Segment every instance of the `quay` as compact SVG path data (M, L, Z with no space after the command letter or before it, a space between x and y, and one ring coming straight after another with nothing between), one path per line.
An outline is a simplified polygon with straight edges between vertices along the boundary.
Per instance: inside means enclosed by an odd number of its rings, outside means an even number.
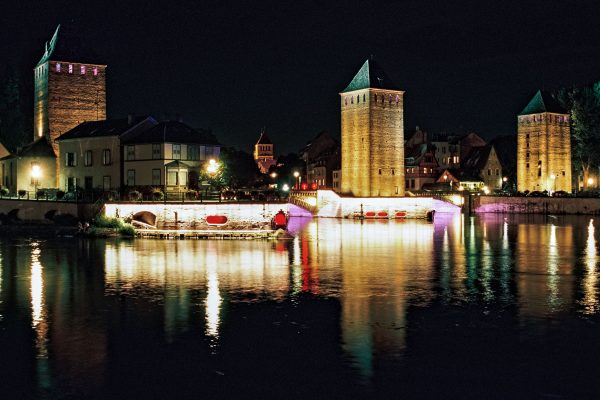
M154 239L179 240L196 239L194 240L217 239L227 240L230 239L236 240L243 239L270 239L278 237L278 231L274 230L160 230L136 229L136 237Z

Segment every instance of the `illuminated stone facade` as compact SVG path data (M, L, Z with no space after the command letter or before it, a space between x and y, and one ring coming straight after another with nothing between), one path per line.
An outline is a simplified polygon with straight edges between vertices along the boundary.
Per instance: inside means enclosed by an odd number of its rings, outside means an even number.
M551 96L539 90L518 117L517 160L517 187L519 191L562 191L571 192L572 186L571 152L569 116L556 102Z
M255 145L253 155L255 161L261 172L264 174L268 173L270 167L275 165L276 161L274 158L274 145L263 130L260 135L259 139Z
M106 65L88 62L93 58L79 51L78 43L65 43L59 35L60 25L55 32L50 42L46 43L44 54L34 70L34 140L45 135L53 146L55 152L59 157L58 146L54 139L83 122L101 120L106 119L106 96L105 73ZM72 48L66 47L72 44Z
M403 115L403 91L398 90L372 59L366 61L346 89L340 94L341 106L341 193L358 197L378 197L403 196L405 183L404 178L404 138Z

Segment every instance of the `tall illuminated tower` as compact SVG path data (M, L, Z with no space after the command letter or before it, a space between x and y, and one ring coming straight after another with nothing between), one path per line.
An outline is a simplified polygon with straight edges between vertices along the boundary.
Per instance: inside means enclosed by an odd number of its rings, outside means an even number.
M81 123L85 121L106 120L106 96L105 73L106 65L97 63L93 55L83 49L76 36L62 31L59 24L50 41L46 42L44 54L34 69L34 140L46 135L58 157L58 146L54 141L57 137Z
M522 112L518 116L517 159L517 187L519 191L561 191L572 192L572 179L569 114L547 93L538 91Z
M347 87L340 93L341 107L341 193L358 197L393 196L403 196L405 187L404 164L403 92L396 87L373 59L368 59L363 65Z

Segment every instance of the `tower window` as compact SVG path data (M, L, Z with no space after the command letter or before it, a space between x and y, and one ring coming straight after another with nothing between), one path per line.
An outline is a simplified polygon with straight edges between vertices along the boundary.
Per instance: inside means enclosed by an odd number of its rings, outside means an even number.
M363 102L366 102L366 97L364 93L363 96Z
M526 168L529 169L529 163L526 163Z
M377 94L374 94L374 101L376 104L377 100Z
M99 68L95 67L93 69L93 75L96 76L98 75L98 69Z
M61 65L60 63L56 63L55 67L55 71L59 73L60 71L61 73Z
M68 73L71 74L73 73L73 66L74 65L70 64L68 66Z
M357 104L361 103L360 102L360 95L357 95Z
M354 104L353 97L352 95L351 100L351 104Z
M393 168L391 171L392 176L393 175L395 175L395 171Z
M86 67L85 65L81 65L80 68L80 73L81 75L85 75L86 73Z
M382 173L382 169L379 169L378 172L379 175L383 174Z

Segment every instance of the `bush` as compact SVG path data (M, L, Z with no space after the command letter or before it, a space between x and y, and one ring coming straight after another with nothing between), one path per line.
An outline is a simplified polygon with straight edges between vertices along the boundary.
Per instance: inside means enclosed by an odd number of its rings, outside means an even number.
M9 190L8 189L3 187L4 188L0 188L0 195L3 196L7 196L9 194Z
M131 237L135 236L135 228L130 224L124 224L119 228L119 232L122 236Z
M133 190L129 192L128 196L130 201L139 201L141 198L141 194L140 192L136 190Z
M116 218L113 218L102 215L98 215L93 222L94 226L104 228L112 228L119 229L123 227L123 223L120 219Z
M194 200L197 199L198 196L198 192L194 190L188 190L186 194L186 198L190 200Z
M61 190L57 190L56 193L56 199L59 200L63 198L65 194L65 192Z
M24 190L18 190L18 196L22 198L26 196L27 192Z
M46 193L46 191L42 189L41 189L36 192L36 198L41 198L45 197Z
M164 199L164 194L163 192L159 190L154 190L156 191L152 192L152 199L155 201L160 201Z

